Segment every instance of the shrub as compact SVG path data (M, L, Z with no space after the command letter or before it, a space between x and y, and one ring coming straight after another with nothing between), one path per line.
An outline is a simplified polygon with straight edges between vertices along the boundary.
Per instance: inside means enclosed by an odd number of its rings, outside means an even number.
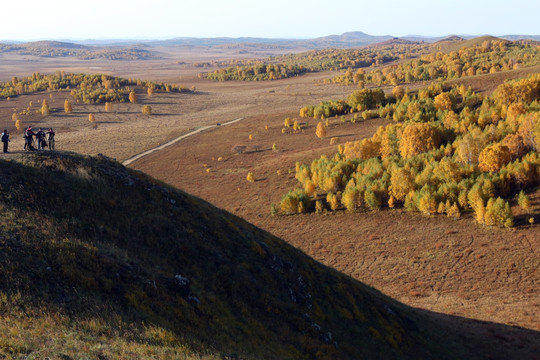
M512 227L514 218L512 213L510 207L509 203L502 198L498 197L497 199L491 198L488 201L485 212L485 225L494 225L508 227Z
M284 123L284 127L289 128L291 125L291 120L288 116L286 119L285 117Z
M142 108L142 114L147 115L151 115L152 111L152 110L151 106L147 105L144 105Z
M310 202L310 198L304 190L298 189L297 190L289 191L282 199L280 203L280 207L282 212L286 214L292 214L296 213L300 210L304 211L308 209ZM303 204L300 207L299 204L301 203Z

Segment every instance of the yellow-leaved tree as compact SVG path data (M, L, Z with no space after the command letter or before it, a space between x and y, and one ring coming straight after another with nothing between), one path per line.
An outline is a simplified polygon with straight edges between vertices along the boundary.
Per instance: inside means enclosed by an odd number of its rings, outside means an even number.
M421 153L426 152L439 146L440 142L440 135L436 128L427 123L410 123L404 130L400 140L399 149L402 157L408 157L420 154Z
M64 103L64 107L65 113L71 113L72 111L72 106L71 102L67 99L65 99Z
M509 148L501 143L496 143L487 147L481 151L478 158L479 164L479 170L488 172L487 171L491 172L500 170L500 168L511 161L511 154Z
M316 134L318 138L322 138L326 136L326 128L322 122L317 123Z
M48 116L50 112L50 108L49 108L47 100L43 100L42 104L41 113L44 116Z
M391 174L389 190L389 194L397 201L404 201L406 196L411 192L415 190L415 186L413 177L410 171L405 168L395 168Z
M138 99L136 93L133 91L132 90L129 94L129 99L131 103L137 103Z
M446 111L452 110L455 100L449 93L445 92L438 95L434 98L434 105L437 110L444 110L442 111L448 110Z
M97 125L94 114L90 113L89 116L89 121L91 124L93 129L97 129Z

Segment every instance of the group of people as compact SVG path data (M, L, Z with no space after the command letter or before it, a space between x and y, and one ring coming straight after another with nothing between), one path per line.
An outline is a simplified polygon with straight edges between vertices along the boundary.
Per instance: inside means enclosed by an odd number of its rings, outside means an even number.
M54 150L54 146L55 140L54 141L55 133L51 127L46 133L41 128L35 133L30 125L26 130L24 134L25 141L24 150L30 151L36 149L33 145L34 136L37 143L37 150L43 150L48 146L49 150ZM47 137L47 140L44 139Z
M47 146L49 150L55 150L55 131L51 128L46 132L41 128L35 133L30 125L25 131L24 134L25 143L24 144L24 150L30 151L36 149L34 145L34 136L37 144L37 150L44 150ZM8 154L8 145L10 141L10 135L8 130L4 129L3 133L1 135L1 140L3 144L3 152Z

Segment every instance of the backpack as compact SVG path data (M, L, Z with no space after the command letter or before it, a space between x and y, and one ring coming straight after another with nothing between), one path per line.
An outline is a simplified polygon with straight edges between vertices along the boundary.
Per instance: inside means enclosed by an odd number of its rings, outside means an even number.
M2 142L7 142L8 140L8 135L4 133L3 132L1 139Z

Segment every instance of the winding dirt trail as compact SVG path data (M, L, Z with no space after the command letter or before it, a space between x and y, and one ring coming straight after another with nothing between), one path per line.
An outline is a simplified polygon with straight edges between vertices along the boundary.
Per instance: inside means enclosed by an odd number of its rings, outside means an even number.
M163 149L181 140L194 135L202 132L206 130L220 126L224 126L232 124L238 122L244 118L238 118L233 120L215 125L204 126L198 129L183 135L163 144L143 152L128 159L122 162L123 166L127 166L133 162L149 154Z

